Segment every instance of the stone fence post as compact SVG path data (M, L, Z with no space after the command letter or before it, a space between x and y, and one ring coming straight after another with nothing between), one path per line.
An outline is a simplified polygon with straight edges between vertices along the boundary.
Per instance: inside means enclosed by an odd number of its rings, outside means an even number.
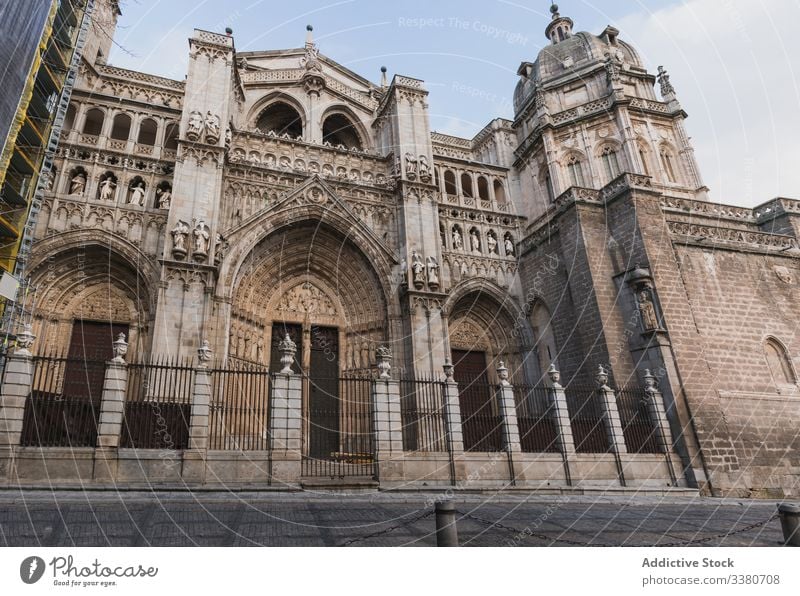
M197 350L199 363L195 371L190 413L188 448L184 453L183 469L181 476L184 481L205 483L206 473L206 464L209 441L209 433L211 392L211 375L208 367L212 357L212 351L207 340L203 340L201 347Z
M650 370L645 370L644 380L646 399L646 406L650 420L656 431L659 447L667 454L671 454L673 441L664 403L663 396L657 385L655 377L652 375Z
M496 397L502 426L503 438L503 445L506 451L511 452L521 452L521 445L513 387L508 381L508 371L503 362L501 361L497 369L499 384Z
M564 389L560 384L560 372L556 369L554 364L551 364L550 368L547 372L552 385L548 388L548 398L551 415L555 425L558 439L559 451L566 457L574 455L575 451L574 441L566 396Z
M114 351L114 358L107 364L101 400L97 440L97 447L101 449L115 449L119 447L124 417L124 413L128 375L127 365L124 359L128 346L124 333L120 333L113 345Z
M443 398L444 404L445 424L447 435L448 445L448 449L453 456L459 455L463 454L464 448L460 408L458 384L453 377L454 368L448 358L443 368L445 373L444 394Z
M277 345L281 355L282 370L273 377L271 385L270 426L270 447L272 454L272 468L273 480L283 483L295 483L299 481L301 474L302 448L302 377L291 369L297 347L288 335Z
M25 325L24 331L18 335L15 352L7 356L2 385L0 389L0 448L18 446L21 440L23 420L26 401L31 391L34 371L32 354L30 350L36 337L31 333L31 325Z
M608 442L611 449L615 454L627 454L627 450L621 421L617 404L615 392L607 385L608 379L608 373L601 364L595 377L598 386L597 390L602 411Z
M377 463L377 474L380 481L403 480L403 452L402 421L400 399L400 384L398 380L391 379L391 353L387 347L381 346L376 351L376 356L379 373L379 378L372 381L372 398L373 404L372 413L373 421L374 452Z

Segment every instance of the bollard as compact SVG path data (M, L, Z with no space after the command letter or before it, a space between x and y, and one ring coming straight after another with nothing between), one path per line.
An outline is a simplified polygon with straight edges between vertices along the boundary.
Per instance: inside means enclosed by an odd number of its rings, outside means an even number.
M437 501L435 505L437 547L458 547L458 539L455 515L455 505L450 501Z
M778 505L778 511L780 516L784 539L784 545L789 546L800 547L800 505L783 503Z

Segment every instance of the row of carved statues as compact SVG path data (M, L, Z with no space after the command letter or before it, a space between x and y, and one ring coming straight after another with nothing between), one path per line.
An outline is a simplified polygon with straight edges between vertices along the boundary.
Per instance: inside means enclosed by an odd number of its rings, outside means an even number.
M143 179L137 176L129 183L124 203L136 206L145 206L146 192L147 185ZM110 172L108 172L100 177L97 193L97 199L104 201L114 201L118 185L117 177ZM74 196L85 196L88 175L82 168L74 171L70 180L69 195ZM155 193L156 197L155 208L169 209L171 203L172 187L165 181L157 186Z
M476 227L469 231L469 242L468 251L477 254L483 254L484 250L480 234ZM465 242L460 226L454 225L451 232L452 250L465 251ZM489 254L499 255L499 242L494 232L491 231L486 234L486 252ZM508 232L503 239L503 246L506 256L515 256L515 246L511 235ZM442 243L446 248L446 241L442 233Z
M419 290L425 287L426 280L430 290L436 291L440 287L439 265L435 257L429 255L424 263L422 257L416 250L413 250L411 257L411 270L412 282L415 288Z

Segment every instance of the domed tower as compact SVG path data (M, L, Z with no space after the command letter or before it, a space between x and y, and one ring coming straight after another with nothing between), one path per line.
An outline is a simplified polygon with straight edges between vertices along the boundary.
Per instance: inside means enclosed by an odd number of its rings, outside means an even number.
M529 217L536 217L544 212L551 202L570 187L600 189L625 172L650 176L653 185L689 198L705 198L706 191L684 125L686 114L679 103L666 71L660 66L658 76L648 73L635 49L620 39L618 30L609 26L599 36L586 32L573 32L573 20L560 15L558 5L551 6L552 19L544 32L551 43L543 49L534 62L523 62L518 71L520 79L514 95L515 121L519 144L516 166L519 170L524 203ZM658 81L662 98L657 97L654 87Z

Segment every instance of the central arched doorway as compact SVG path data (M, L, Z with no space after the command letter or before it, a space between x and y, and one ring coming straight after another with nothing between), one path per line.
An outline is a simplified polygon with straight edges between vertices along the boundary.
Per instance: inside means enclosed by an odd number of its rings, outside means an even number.
M388 341L387 304L382 285L370 261L355 243L337 230L321 222L309 220L279 229L257 244L239 268L232 299L228 351L230 358L269 364L271 370L280 370L279 342L288 334L297 346L293 370L303 375L303 450L305 475L342 475L343 470L362 472L370 467L372 454L371 403L369 372L373 367L375 348Z

